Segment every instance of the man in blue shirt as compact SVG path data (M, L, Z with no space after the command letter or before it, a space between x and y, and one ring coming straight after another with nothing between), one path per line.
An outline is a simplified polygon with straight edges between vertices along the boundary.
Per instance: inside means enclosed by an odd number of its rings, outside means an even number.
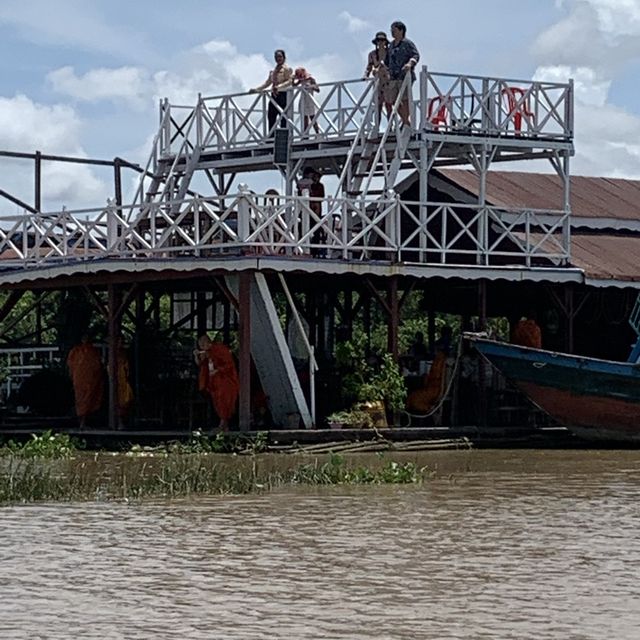
M414 69L420 58L416 45L410 40L406 38L406 25L402 22L396 21L391 24L391 33L393 40L389 46L386 64L389 70L390 82L390 95L394 104L407 72L411 73L411 84L416 80ZM410 100L412 96L412 88L409 84L401 99L398 106L398 112L403 125L410 125Z

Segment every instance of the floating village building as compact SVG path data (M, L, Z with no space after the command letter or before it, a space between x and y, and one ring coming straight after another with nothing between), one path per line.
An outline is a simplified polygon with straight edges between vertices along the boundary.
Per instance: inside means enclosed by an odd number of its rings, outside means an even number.
M536 308L547 348L623 358L633 338L625 323L639 282L640 184L630 181L570 176L574 134L573 83L536 82L436 73L422 67L413 88L412 125L401 127L396 104L390 117L381 115L376 80L324 83L313 97L317 112L307 127L299 106L304 87L290 88L286 107L273 103L278 112L275 132L268 130L269 93L199 97L195 105L160 104L160 124L145 168L117 159L107 162L8 152L1 156L28 159L34 166L35 194L31 203L4 191L0 194L24 208L24 214L0 217L0 290L7 292L0 313L0 339L16 325L17 304L27 290L35 295L29 311L38 317L34 334L1 350L14 386L45 359L62 361L90 303L106 325L105 358L114 371L116 336L126 328L131 354L136 407L130 428L200 427L207 416L198 405L190 350L198 333L219 328L226 341L237 339L240 391L238 422L240 430L252 429L252 393L262 387L274 427L321 427L341 386L330 361L337 340L351 335L355 321L370 330L373 313L385 318L388 350L396 359L403 303L418 291L433 343L436 313L454 314L481 330L492 317L514 318ZM42 212L42 165L51 162L102 164L113 170L113 193L108 205L89 211ZM457 407L469 400L452 393L444 424L497 422L499 406L486 402L488 383L479 376L480 410L471 418ZM43 309L57 293L61 328L57 345L41 345ZM306 166L323 174L327 196L319 203L296 185ZM285 187L262 195L250 189L252 175L277 169ZM297 326L308 374L300 376L282 318ZM111 375L104 427L116 428L117 381ZM133 172L139 174L136 193L125 201L123 186ZM173 349L179 331L191 332L190 348ZM533 161L546 162L547 174L522 172ZM4 418L4 429L34 417ZM64 429L63 417L46 425ZM159 327L164 312L169 326Z

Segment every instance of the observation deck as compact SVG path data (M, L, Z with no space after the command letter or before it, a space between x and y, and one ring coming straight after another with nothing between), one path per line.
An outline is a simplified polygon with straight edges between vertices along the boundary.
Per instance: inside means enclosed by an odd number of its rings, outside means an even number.
M356 270L373 263L399 270L424 268L561 269L570 259L569 157L573 154L573 83L555 83L434 73L423 67L413 88L411 126L401 127L397 99L390 116L381 115L376 80L353 80L322 84L313 98L317 113L305 129L300 107L303 88L290 88L286 107L279 109L276 136L286 131L280 160L274 156L274 132L268 130L269 93L200 97L195 106L175 105L164 99L160 106L160 123L148 161L131 203L123 204L114 199L104 208L0 217L0 283L9 272L77 265L104 262L138 263L181 259L201 265L233 259L272 259L271 264L308 263L329 272ZM489 205L482 187L477 205L434 200L429 188L429 172L441 166L472 165L483 185L491 163L547 158L566 184L557 210L509 209ZM335 192L321 199L295 194L295 182L304 164L337 177ZM242 184L231 190L237 175L279 168L286 182L285 194L259 195ZM399 177L415 170L419 178L419 198L408 201L396 191ZM194 178L200 174L214 193L196 190Z

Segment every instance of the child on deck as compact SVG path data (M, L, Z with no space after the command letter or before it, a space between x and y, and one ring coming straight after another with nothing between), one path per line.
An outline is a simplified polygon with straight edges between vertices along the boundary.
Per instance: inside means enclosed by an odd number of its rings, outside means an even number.
M295 69L293 83L294 86L300 86L302 90L301 94L300 103L301 112L303 116L303 124L304 128L303 135L307 135L310 123L313 121L313 127L316 134L320 133L318 122L314 120L316 113L316 106L312 94L320 90L315 80L304 67Z

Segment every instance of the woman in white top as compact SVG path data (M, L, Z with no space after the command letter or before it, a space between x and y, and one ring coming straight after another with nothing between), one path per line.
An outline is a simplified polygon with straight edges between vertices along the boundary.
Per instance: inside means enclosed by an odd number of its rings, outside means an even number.
M316 81L305 68L300 67L295 69L293 83L296 86L300 86L302 90L300 101L300 108L303 116L304 126L303 136L308 133L309 125L313 121L316 114L316 105L313 98L313 93L319 92L319 88ZM320 133L318 122L314 120L313 125L316 134Z

